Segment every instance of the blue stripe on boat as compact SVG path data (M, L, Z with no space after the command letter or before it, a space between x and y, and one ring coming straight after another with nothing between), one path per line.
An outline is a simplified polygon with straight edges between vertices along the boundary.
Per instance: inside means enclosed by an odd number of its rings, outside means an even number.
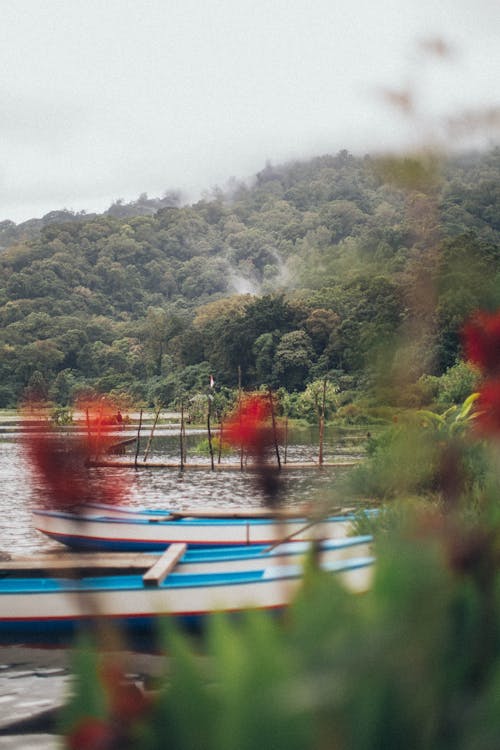
M133 574L117 574L113 575L86 577L79 580L60 578L17 578L0 580L0 596L15 593L65 593L87 591L103 592L112 591L132 591L143 590L145 586L141 575ZM241 585L264 581L268 582L274 580L278 582L286 579L300 577L304 571L301 566L295 565L279 566L275 568L271 566L263 570L192 574L177 574L173 572L158 588L166 589L204 587L236 584ZM322 569L329 572L339 572L353 570L371 565L375 559L371 557L363 557L323 564Z

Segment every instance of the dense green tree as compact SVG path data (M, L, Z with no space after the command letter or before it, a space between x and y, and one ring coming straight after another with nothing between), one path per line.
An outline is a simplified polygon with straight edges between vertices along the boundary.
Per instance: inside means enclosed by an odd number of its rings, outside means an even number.
M164 308L154 308L150 307L147 312L143 327L144 345L147 366L150 373L156 376L161 375L163 358L166 350L167 337L170 329L170 323L168 314Z
M228 284L229 270L223 262L205 258L202 256L196 256L183 264L183 268L180 277L181 282L180 289L183 296L190 300L196 299L197 300L206 299L215 294L226 292Z
M303 324L306 331L310 338L316 353L319 355L324 352L328 355L332 353L338 341L338 329L340 322L340 316L334 311L322 308L314 308L309 313Z
M312 424L317 423L321 418L330 419L337 409L338 401L338 387L328 379L322 378L309 383L303 392L298 398L294 407L296 415L306 419Z
M51 401L63 406L68 406L72 404L74 400L77 384L77 380L74 373L71 369L66 369L58 372L48 390L48 396Z
M29 404L43 403L47 401L49 393L49 387L43 373L36 369L30 377L27 385L23 393L24 400Z
M266 332L256 338L252 348L252 352L255 358L255 377L257 382L261 384L267 384L272 386L275 384L274 369L274 361L277 344L279 340L279 332Z
M307 333L303 330L294 330L282 336L276 348L274 359L273 372L275 381L280 383L290 391L303 390L313 362L314 352L311 340Z
M479 307L500 307L500 212L497 193L500 182L500 149L443 158L357 158L345 151L283 165L267 164L252 183L229 183L227 190L214 190L192 206L183 205L177 193L153 199L143 194L129 204L119 200L103 215L56 211L19 225L0 221L0 403L14 405L36 370L41 373L57 398L67 400L69 390L108 388L147 397L167 375L196 387L191 368L208 366L220 385L251 387L266 383L299 388L330 371L368 387L367 371L382 372L390 380L405 370L408 384L417 387L420 375L442 376L461 355L460 331L466 316ZM233 295L235 290L251 290L253 294Z

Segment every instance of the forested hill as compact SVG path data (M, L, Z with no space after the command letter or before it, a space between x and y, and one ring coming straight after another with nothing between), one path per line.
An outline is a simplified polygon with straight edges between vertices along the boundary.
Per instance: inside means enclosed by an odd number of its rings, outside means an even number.
M144 195L132 204L116 203L101 216L59 212L19 225L0 221L0 407L14 405L25 393L36 390L63 404L83 390L122 393L151 402L170 395L180 382L188 391L203 387L212 373L218 384L235 385L240 370L245 387L265 383L294 391L329 372L345 390L370 385L370 371L383 360L390 381L404 361L405 382L415 384L423 373L442 374L459 356L459 328L464 317L476 307L497 305L500 286L500 150L437 161L357 158L345 152L281 166L267 165L250 184L232 184L230 191L217 191L192 206L182 206L174 193L155 200ZM403 338L405 357L391 346L399 332Z

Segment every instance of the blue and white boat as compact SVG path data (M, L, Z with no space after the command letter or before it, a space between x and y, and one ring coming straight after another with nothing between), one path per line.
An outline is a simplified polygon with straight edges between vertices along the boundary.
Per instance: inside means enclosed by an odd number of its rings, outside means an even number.
M100 514L96 512L71 513L58 511L38 510L33 512L35 528L52 539L77 549L140 551L160 550L173 543L184 543L192 547L231 545L241 546L278 544L282 541L291 540L295 542L346 537L352 527L356 517L352 514L313 519L283 512L277 514L267 510L243 511L214 509L210 514L204 509L200 511L169 511L165 514L157 511L133 511L128 515L124 512L111 515L106 511Z
M181 574L175 570L164 577L160 575L136 574L95 575L82 577L7 576L0 579L0 638L19 638L34 636L39 641L61 634L72 633L80 626L104 620L135 630L150 629L159 618L166 617L188 627L202 627L205 619L215 612L237 613L250 610L280 611L291 603L301 585L303 570L301 565L270 565L260 570ZM337 576L342 584L357 593L369 588L373 559L370 555L332 562L320 561L321 568Z

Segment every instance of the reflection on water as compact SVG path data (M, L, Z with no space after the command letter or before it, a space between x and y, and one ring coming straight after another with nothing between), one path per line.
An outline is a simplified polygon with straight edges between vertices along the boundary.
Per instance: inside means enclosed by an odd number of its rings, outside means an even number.
M141 466L142 456L148 436L142 441L137 470L126 468L90 468L96 478L126 477L130 497L124 499L134 506L184 509L188 507L213 505L258 506L263 501L251 472L230 471L226 472L212 472L208 470L189 470L189 462L209 462L206 455L196 454L196 446L200 439L200 434L190 434L188 438L188 469L182 473L174 469L152 469ZM45 538L33 528L31 509L40 505L40 488L30 473L18 434L13 431L4 433L0 439L0 502L1 524L0 551L21 554L50 549L60 549L60 545ZM335 470L329 469L324 471L296 469L283 472L283 482L287 503L301 503L320 498L335 480ZM164 435L157 438L148 460L178 461L178 438ZM306 434L304 442L296 443L288 447L288 462L317 460L317 449ZM330 443L328 460L345 460L359 456L359 447L344 444L346 448L334 451ZM136 453L133 445L128 457ZM223 457L223 464L231 459Z

